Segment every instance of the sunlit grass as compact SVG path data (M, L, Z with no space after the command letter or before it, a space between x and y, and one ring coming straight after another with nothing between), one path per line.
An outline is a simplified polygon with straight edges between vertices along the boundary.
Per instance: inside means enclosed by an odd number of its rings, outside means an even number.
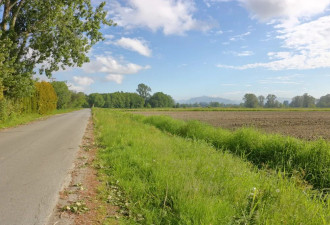
M216 128L210 125L197 121L191 121L185 122L181 120L177 120L167 116L153 116L149 117L139 116L133 116L137 119L149 124L153 125L162 130L183 137L206 141L219 149L225 149L243 158L248 160L259 167L267 167L285 172L290 175L296 175L300 176L314 186L315 188L328 190L330 187L330 144L324 140L312 141L305 141L290 137L271 134L266 134L251 128L242 128L235 131L231 131L220 128Z
M121 187L130 202L128 208L134 214L143 216L142 224L330 224L330 208L328 203L318 196L316 191L311 190L294 178L289 179L281 173L277 173L265 170L259 170L253 165L226 151L218 151L204 140L192 139L187 139L165 133L151 125L143 124L141 120L132 115L101 109L93 109L93 115L98 143L101 147L98 156L98 161L101 166L100 173L108 177L107 184L115 183ZM131 224L137 222L129 219L122 222Z

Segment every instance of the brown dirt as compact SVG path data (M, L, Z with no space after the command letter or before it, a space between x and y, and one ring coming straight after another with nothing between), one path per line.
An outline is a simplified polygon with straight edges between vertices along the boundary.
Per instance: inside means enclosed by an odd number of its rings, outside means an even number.
M314 140L321 137L327 140L330 140L330 111L260 111L146 111L137 113L149 116L152 115L168 115L176 119L191 120L199 120L210 124L214 126L232 130L246 126L255 128L270 133L279 133L284 135L293 136L301 139L310 140Z
M98 189L101 184L96 170L93 166L93 163L97 150L94 140L93 127L93 121L90 119L86 129L82 143L75 164L75 166L71 174L71 180L70 185L60 192L60 196L57 207L50 219L49 225L67 225L69 224L86 225L102 224L107 219L108 224L118 224L115 218L119 218L119 207L106 203L101 199L99 198ZM87 211L82 209L75 213L68 210L64 210L62 209L75 204L78 202L86 205ZM114 218L110 222L109 218Z

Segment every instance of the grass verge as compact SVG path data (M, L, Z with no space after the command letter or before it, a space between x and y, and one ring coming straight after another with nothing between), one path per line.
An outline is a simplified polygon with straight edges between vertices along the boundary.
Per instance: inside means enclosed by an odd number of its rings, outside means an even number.
M61 109L59 110L54 110L54 111L50 113L45 115L41 115L37 113L25 114L18 116L13 117L8 120L9 121L3 122L0 121L0 129L12 127L16 127L14 126L25 124L38 119L47 117L53 115L71 112L73 111L80 110L78 109Z
M289 175L299 175L315 188L326 192L330 190L330 144L324 140L312 141L305 141L290 137L262 133L251 128L242 128L235 131L231 131L219 128L197 121L191 121L185 122L181 120L177 120L167 116L152 116L148 117L140 116L135 116L135 118L169 133L188 138L206 141L219 149L225 149L243 158L248 160L260 168L267 167L284 172Z
M164 133L154 127L132 119L133 115L101 109L93 109L93 114L97 138L101 148L98 154L98 159L100 166L100 173L107 177L107 184L115 183L119 185L129 202L126 206L132 215L138 215L134 217L130 217L123 223L164 224L330 224L330 207L326 197L320 197L318 193L299 183L299 179L292 177L288 179L281 173L266 172L265 170L259 170L251 164L225 151L218 151L208 143L203 140L182 138Z

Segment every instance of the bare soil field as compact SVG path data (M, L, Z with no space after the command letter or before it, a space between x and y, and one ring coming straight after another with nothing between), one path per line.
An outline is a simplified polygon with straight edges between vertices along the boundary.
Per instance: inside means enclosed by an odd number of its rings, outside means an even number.
M243 127L253 127L259 130L271 133L278 133L307 140L315 140L321 137L327 140L330 140L330 112L324 111L249 111L146 111L142 112L134 112L148 116L153 115L168 115L176 119L191 120L198 120L210 124L214 126L232 130Z

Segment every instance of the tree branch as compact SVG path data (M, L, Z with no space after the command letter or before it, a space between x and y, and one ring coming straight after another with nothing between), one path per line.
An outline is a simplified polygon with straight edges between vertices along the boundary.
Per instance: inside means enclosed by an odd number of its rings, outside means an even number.
M25 2L25 0L21 0L14 12L13 15L10 25L10 28L13 29L16 23L17 17L21 9ZM16 3L19 1L16 1L15 6L16 4Z

